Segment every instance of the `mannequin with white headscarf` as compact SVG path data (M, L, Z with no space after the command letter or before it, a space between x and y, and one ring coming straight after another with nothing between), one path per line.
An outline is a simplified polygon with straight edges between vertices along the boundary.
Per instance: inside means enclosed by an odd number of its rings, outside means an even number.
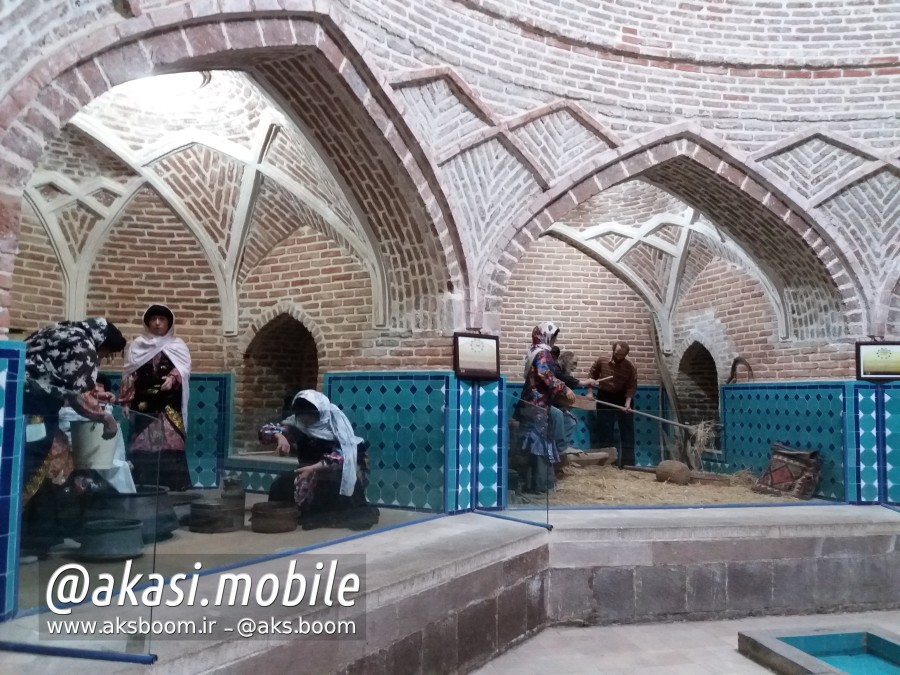
M554 373L551 351L560 333L560 328L555 322L543 322L533 327L530 344L523 363L523 374L524 382L517 413L526 423L523 436L522 449L528 453L530 482L529 489L534 492L544 493L555 486L554 466L560 459L560 453L566 450L567 442L571 430L567 428L565 417L560 408L553 404L558 398L570 403L574 401L574 394Z
M144 484L158 484L175 491L189 490L192 485L187 463L186 445L187 412L191 366L191 357L185 342L174 335L175 319L173 312L166 305L154 304L147 309L143 317L145 333L133 341L127 354L119 400L133 412L131 421L130 460L134 466L135 479Z
M295 501L301 513L301 524L305 527L314 526L312 516L327 514L339 519L339 514L350 509L361 510L368 527L377 522L377 509L366 507L365 493L365 465L364 452L359 449L364 440L356 435L347 416L324 395L314 390L302 390L294 396L291 406L292 414L280 423L263 425L258 434L262 443L276 444L278 454L283 456L296 451L299 467L295 471L278 478L273 484L269 494L270 501ZM335 519L334 525L343 524Z

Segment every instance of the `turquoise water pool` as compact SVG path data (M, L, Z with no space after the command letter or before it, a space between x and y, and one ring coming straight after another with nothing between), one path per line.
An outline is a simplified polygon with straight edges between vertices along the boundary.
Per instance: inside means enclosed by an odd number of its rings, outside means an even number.
M873 654L862 652L855 654L815 655L818 659L851 675L900 675L900 665L893 663Z
M812 635L778 637L779 640L806 653L827 664L851 675L900 675L900 644L870 632L854 632L852 633L831 633Z

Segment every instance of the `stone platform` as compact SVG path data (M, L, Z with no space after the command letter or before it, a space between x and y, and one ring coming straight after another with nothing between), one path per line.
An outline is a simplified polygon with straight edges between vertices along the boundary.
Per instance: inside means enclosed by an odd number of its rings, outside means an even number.
M471 513L424 522L315 550L321 555L363 553L367 554L366 640L256 639L207 641L155 641L150 650L160 655L152 673L248 673L259 672L391 674L468 672L547 625L566 623L594 624L652 622L775 614L887 609L900 606L900 513L876 506L828 506L550 511L553 532L534 526ZM0 660L15 672L134 673L142 667L127 664L5 653ZM241 568L253 576L285 572L283 559ZM194 617L203 610L178 608L154 611L154 619ZM537 517L541 511L520 511L515 515Z

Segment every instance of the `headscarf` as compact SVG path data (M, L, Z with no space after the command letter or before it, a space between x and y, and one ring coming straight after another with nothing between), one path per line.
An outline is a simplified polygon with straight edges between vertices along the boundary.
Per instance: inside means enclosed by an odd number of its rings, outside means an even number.
M189 351L184 341L174 335L175 320L174 315L167 306L157 304L149 307L145 313L143 319L145 327L153 316L164 316L171 319L168 332L162 336L153 335L147 327L144 334L134 340L129 348L123 373L123 377L127 377L149 362L160 352L164 352L169 358L181 376L182 384L182 419L186 429L188 420L187 416L189 396L189 383L191 371L191 359Z
M542 322L533 328L532 333L532 344L525 356L523 374L523 378L527 379L534 360L540 351L551 351L550 341L560 330L559 326L551 322Z
M294 415L283 421L308 435L321 440L337 442L343 457L340 495L351 496L354 491L356 480L357 446L364 441L355 435L351 424L345 414L324 395L314 390L304 390L297 393L292 402L293 407L301 398L314 406L319 413L319 419L312 424L307 425Z

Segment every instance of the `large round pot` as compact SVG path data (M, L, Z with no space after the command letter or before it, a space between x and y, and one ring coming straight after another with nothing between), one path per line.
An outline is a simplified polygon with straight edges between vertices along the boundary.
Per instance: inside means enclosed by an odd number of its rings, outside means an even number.
M144 540L142 534L142 521L134 519L104 519L86 521L82 527L81 546L78 552L78 557L84 560L112 561L137 557L143 555Z
M282 533L294 531L298 524L298 510L295 503L285 502L261 502L253 505L251 512L251 528L253 532L262 533Z
M87 511L87 519L99 519L120 518L142 520L142 533L144 544L168 538L179 525L177 516L170 500L168 488L163 486L137 485L135 493L121 493L113 492L94 495Z
M190 531L200 533L220 533L237 531L244 528L245 512L242 507L236 507L221 501L196 501L191 506Z

